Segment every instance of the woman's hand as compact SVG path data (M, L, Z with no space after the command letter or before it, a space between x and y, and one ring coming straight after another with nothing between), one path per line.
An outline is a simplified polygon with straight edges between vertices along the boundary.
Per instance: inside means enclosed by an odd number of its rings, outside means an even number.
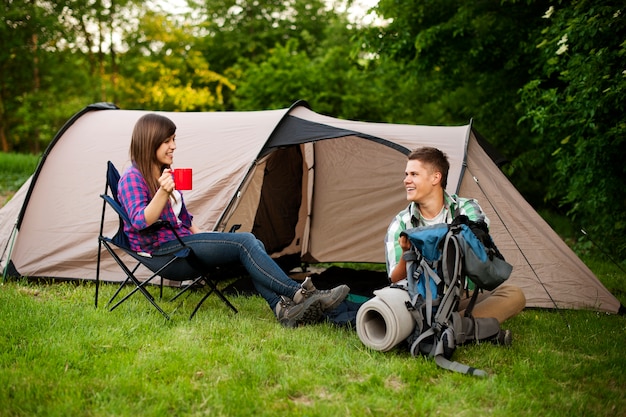
M172 173L172 170L168 168L165 168L162 173L158 180L159 185L162 190L169 194L173 192L175 188L175 184Z
M175 186L172 174L170 169L165 169L158 178L159 188L152 199L144 209L144 214L146 222L149 226L158 220L168 201L172 192L175 190Z

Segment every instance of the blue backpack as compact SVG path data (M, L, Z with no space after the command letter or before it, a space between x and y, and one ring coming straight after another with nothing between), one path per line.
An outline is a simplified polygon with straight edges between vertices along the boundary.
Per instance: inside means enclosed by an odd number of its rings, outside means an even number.
M504 259L489 236L487 226L482 222L472 222L465 216L457 216L452 224L440 224L409 229L401 233L411 241L412 249L402 254L407 266L408 290L410 301L407 305L416 323L413 333L407 338L412 356L420 354L434 357L437 364L446 369L478 376L485 376L486 372L449 360L457 346L468 342L490 339L498 335L500 328L496 318L473 318L470 314L480 289L493 290L510 276L512 268ZM476 289L463 317L456 311L463 291L470 289Z

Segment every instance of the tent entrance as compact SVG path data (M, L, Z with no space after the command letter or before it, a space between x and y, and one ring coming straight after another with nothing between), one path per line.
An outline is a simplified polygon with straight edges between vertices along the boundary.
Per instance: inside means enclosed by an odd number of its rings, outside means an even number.
M303 198L303 177L304 165L302 155L301 146L290 146L290 147L278 149L267 157L263 170L263 178L257 210L252 229L252 233L265 244L266 250L270 253L281 252L293 242L297 245L296 236L296 228L299 218L300 207L307 202Z
M305 235L309 221L312 192L311 188L313 172L313 144L307 143L274 149L255 163L239 192L231 209L231 214L226 213L224 230L229 230L235 225L240 225L239 231L251 232L264 243L267 252L276 258L288 255L300 255L304 249Z
M354 135L274 148L255 164L241 189L230 215L226 214L225 231L237 224L241 225L240 231L253 232L265 245L267 250L274 258L298 254L303 262L351 262L384 263L384 249L381 243L387 227L394 215L406 206L402 181L402 168L406 163L406 155L385 143ZM389 178L397 178L393 186L389 188Z

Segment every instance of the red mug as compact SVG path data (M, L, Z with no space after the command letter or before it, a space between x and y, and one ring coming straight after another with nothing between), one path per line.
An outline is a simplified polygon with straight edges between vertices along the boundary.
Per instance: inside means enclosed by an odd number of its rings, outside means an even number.
M177 168L172 170L173 178L174 176L175 188L178 190L192 190L192 168Z

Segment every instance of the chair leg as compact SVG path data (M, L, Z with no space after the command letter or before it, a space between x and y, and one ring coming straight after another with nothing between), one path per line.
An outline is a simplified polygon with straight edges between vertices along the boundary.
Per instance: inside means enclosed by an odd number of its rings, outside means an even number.
M204 302L214 290L215 289L210 289L203 297L200 301L196 306L189 318L191 321L201 306Z
M192 281L189 285L184 286L182 290L175 295L174 297L169 300L170 302L174 301L179 297L195 286L198 282L203 280L206 279L202 276L200 276Z
M107 304L107 306L111 305L111 304L119 294L121 291L131 280L127 273L127 278L119 285L117 290L109 300ZM138 268L139 268L140 264L137 264L131 272L133 274L135 273ZM148 293L149 297L153 298L151 294Z
M123 269L127 276L126 280L122 283L113 296L109 301L109 305L117 296L125 285L131 280L136 287L120 300L108 310L112 311L136 292L139 290L152 305L168 320L170 319L169 315L156 303L153 296L148 292L144 286L151 282L156 277L156 273L142 283L136 277L135 279L134 273L141 264L137 264L131 272L123 263L118 262L119 266Z
M134 294L138 290L142 292L142 293L155 308L168 320L170 319L169 315L154 301L154 297L152 297L150 293L144 288L144 284L150 281L149 280L142 283L137 282L135 283L136 287L119 301L115 305L110 308L110 311L112 311L127 299Z
M224 295L221 290L218 289L216 284L212 282L212 285L213 289L218 296L219 297L223 300L223 302L227 304L227 306L231 308L232 309L234 313L238 313L238 311L234 306Z
M216 293L219 298L221 298L224 303L231 309L232 309L235 314L239 312L234 306L223 294L217 287L217 284L213 281L205 278L205 282L209 285L210 289L203 297L200 301L196 306L194 310L190 316L189 320L193 319L196 313L207 298L214 292Z

